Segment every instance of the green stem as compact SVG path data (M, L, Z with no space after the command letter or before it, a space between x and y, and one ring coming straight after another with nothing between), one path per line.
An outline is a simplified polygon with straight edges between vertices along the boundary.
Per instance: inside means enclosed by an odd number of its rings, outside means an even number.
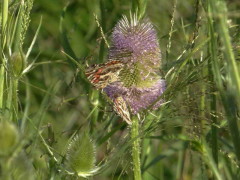
M212 69L212 59L209 59L208 65L209 81L211 82L210 87L211 85L210 90L211 94L210 95L210 106L211 120L212 125L211 126L211 137L212 155L214 160L216 164L217 166L218 164L218 140L217 136L218 136L217 122L217 118L216 114L217 110L217 99L215 94L214 93L216 90L216 85L214 82L214 77ZM211 55L212 51L216 51L218 50L213 48L215 48L214 42L215 43L213 38L209 44L209 52L208 50L209 56ZM213 58L217 58L214 56L213 56ZM209 27L210 31L212 30ZM211 32L208 33L211 35ZM214 60L217 61L216 59Z
M15 34L13 40L13 52L19 52L21 44L20 43L22 28L22 21L23 11L22 13L23 9L23 4L21 3L18 14L17 18L16 29Z
M211 132L212 130L211 134L212 138L211 136L212 154L213 158L217 166L218 164L218 137L217 139L218 134L218 130L216 124L217 126L217 118L215 114L217 112L216 105L217 105L216 102L216 98L215 94L212 94L211 96L211 100L210 104L211 112L212 115L211 116L212 123L211 128ZM215 91L211 90L212 93ZM213 89L215 88L210 88Z
M0 109L3 109L4 101L4 84L5 74L5 70L3 65L1 65L0 68Z
M6 108L9 109L10 114L9 115L9 119L10 119L15 122L17 121L17 115L18 111L17 102L17 94L18 80L14 77L12 76L14 75L9 75L11 76L8 76L9 87L7 93Z
M8 0L3 0L2 5L2 27L1 38L2 36L1 40L2 41L1 43L1 47L3 51L5 44L6 40L6 36L5 35L7 22L8 16Z
M226 14L227 14L226 10L225 3L220 1L221 3L219 6L220 8L221 6L219 13L220 14L219 21L219 30L220 30L219 34L222 40L224 47L224 48L225 59L228 61L227 64L229 72L229 76L231 77L231 83L236 86L236 94L239 99L240 97L240 76L239 71L234 55L232 48L231 39L229 33L228 27ZM218 5L217 7L215 8L218 8Z
M25 100L26 104L25 102L25 107L22 119L21 127L22 133L25 129L26 123L29 111L31 105L30 96L30 87L29 82L27 77L25 78L26 86L26 93L25 97L26 96Z
M171 25L170 30L168 35L169 35L167 47L166 54L166 59L168 62L169 53L170 55L171 45L172 39L173 29L175 17L176 12L177 0L174 0L173 13L172 11Z
M138 137L139 133L139 121L136 115L132 119L131 134L131 138L133 142L132 147L132 153L133 163L134 179L137 180L141 180L141 176L140 159L140 141Z
M3 0L2 3L2 27L1 38L1 42L0 46L1 48L0 50L3 51L5 43L5 37L6 39L5 32L8 16L8 0ZM0 70L0 109L3 109L4 103L4 93L5 89L4 85L5 79L5 68L4 66L5 64L3 56L1 54L1 60L0 60L2 64L1 63Z
M12 87L12 93L13 91L12 98L12 111L13 115L12 115L14 123L15 122L17 122L18 118L18 96L17 98L18 94L18 80L17 78L13 78L11 79Z
M105 24L106 20L105 9L105 5L103 1L103 0L100 1L101 15L101 23L100 30L103 35L100 46L99 54L98 63L102 63L105 56L105 51L106 53L105 48L106 50L105 46L105 43L104 38L105 38L104 34L106 27L106 22Z
M5 31L5 27L7 22L8 14L8 0L3 0L2 5L2 33Z

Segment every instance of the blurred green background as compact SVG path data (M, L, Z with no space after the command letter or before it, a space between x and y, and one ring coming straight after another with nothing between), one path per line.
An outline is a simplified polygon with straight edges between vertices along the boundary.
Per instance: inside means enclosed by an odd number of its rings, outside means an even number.
M19 87L20 114L28 106L29 117L34 119L34 123L39 125L44 137L53 148L55 153L61 156L66 148L69 138L78 130L82 133L89 131L92 139L96 145L97 162L105 162L106 168L93 178L98 180L113 179L132 179L132 169L130 160L131 153L127 146L122 146L128 142L128 129L125 124L113 111L111 106L106 102L104 97L87 82L82 69L78 69L76 65L64 55L63 50L83 65L107 62L107 49L94 16L95 13L107 39L111 44L111 33L118 20L124 15L129 16L132 3L127 0L35 0L31 14L31 20L23 48L25 53L31 42L42 17L42 25L36 43L31 53L29 62L36 60L34 68L27 74L27 78L21 79ZM209 140L212 113L209 109L210 93L216 93L209 89L208 85L212 86L206 72L208 68L206 52L207 44L200 45L207 40L207 18L202 7L205 1L201 1L198 9L196 5L197 0L149 0L146 9L146 17L150 19L157 31L162 55L162 69L164 76L176 64L176 60L191 46L196 47L196 52L187 54L190 61L178 75L176 79L176 84L166 99L171 102L168 106L152 113L147 119L159 121L157 125L145 131L149 133L142 144L143 152L142 162L144 179L182 179L186 180L195 179L211 179L213 173L207 170L209 165L204 164L198 145L195 141L205 137ZM32 138L28 144L36 144L35 148L30 150L33 166L39 169L36 176L40 179L46 179L51 176L44 174L45 169L53 169L45 148L41 143L37 143ZM235 163L237 159L226 157L233 152L232 145L227 144L230 138L221 101L217 102L218 111L214 112L222 126L219 130L219 139L222 143L218 151L223 154L223 159ZM236 35L234 41L239 47L239 27L240 17L239 12L240 4L238 0L226 1L231 20L229 24L233 26L231 33ZM26 137L31 134L36 132L29 123L25 132ZM169 44L169 33L172 25L173 30L171 36L171 49L167 51ZM198 37L195 43L191 44L196 35ZM172 18L174 9L174 26ZM176 8L173 6L177 1ZM28 97L26 91L30 92Z

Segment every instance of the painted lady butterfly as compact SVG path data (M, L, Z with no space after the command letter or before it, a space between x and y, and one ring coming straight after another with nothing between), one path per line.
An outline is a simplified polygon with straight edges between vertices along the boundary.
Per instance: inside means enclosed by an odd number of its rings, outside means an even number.
M119 81L119 74L123 68L125 64L121 61L117 60L113 60L102 64L96 64L89 67L87 69L85 73L89 81L98 89L102 89L106 87L108 85L113 82ZM130 114L126 103L123 98L121 96L114 98L114 104L113 108L114 110L123 120L129 124L131 124Z

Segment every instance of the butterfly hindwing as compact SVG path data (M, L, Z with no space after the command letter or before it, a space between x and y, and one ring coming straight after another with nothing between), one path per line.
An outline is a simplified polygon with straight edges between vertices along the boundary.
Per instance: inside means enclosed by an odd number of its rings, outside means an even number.
M114 110L123 120L129 124L131 124L131 120L129 111L126 103L122 97L120 96L114 99L114 107L113 105Z

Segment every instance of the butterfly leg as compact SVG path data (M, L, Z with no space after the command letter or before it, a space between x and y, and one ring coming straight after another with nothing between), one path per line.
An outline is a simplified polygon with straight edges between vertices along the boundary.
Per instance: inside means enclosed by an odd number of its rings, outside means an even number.
M126 103L122 97L120 96L114 99L114 105L113 107L115 112L126 122L130 125L132 124L129 111Z

